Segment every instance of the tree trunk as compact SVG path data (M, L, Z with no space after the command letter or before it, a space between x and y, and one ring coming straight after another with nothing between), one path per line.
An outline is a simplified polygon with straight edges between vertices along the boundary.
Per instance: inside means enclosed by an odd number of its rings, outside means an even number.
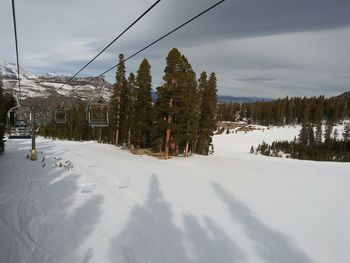
M169 112L167 120L168 124L168 126L166 130L165 146L164 159L167 160L169 156L169 145L171 129L170 130L170 125L172 122L172 117L170 111L170 110L172 107L172 103L173 99L171 98L170 97L169 106Z
M99 137L98 142L101 143L102 139L102 128L100 128L99 131Z
M120 97L118 97L117 102L118 100L117 111L117 117L116 126L116 130L115 145L118 146L119 144L119 120L120 114L119 116L120 112Z
M185 157L188 157L189 146L189 142L187 139L186 143L185 152Z
M128 148L131 148L131 128L129 128L128 131Z
M185 157L188 157L189 143L189 132L190 120L188 120L187 123L186 139L185 153Z

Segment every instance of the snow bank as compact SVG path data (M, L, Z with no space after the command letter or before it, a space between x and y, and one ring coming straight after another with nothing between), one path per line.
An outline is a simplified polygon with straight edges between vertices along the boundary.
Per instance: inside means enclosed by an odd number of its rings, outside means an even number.
M174 158L166 161L144 156L136 156L111 145L103 145L92 142L78 142L38 140L37 145L39 160L33 163L25 158L30 146L29 140L8 140L5 154L0 156L0 258L7 262L193 262L251 262L257 263L286 262L294 263L325 262L349 263L350 231L347 226L350 219L350 190L349 163L325 163L265 157L248 153L251 145L269 140L294 138L297 128L275 128L268 131L255 131L248 133L220 135L214 137L215 154L209 157L195 156L188 158ZM58 162L64 163L69 160L73 169L53 165Z

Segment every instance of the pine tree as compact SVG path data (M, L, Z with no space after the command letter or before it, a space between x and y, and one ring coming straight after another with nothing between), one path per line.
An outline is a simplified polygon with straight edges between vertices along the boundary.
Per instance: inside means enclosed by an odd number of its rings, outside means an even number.
M196 76L193 70L191 65L185 56L182 56L181 78L178 83L181 88L180 92L182 93L181 98L183 99L181 103L181 109L178 119L177 117L178 127L178 131L179 135L177 139L177 144L181 152L184 152L185 156L188 157L190 149L194 150L195 140L196 142L198 128L199 106L199 96L197 86Z
M206 143L206 136L205 132L206 124L205 126L207 119L206 112L209 112L210 107L209 104L206 99L208 87L207 75L205 71L203 71L200 76L199 80L198 81L199 85L200 103L200 115L199 119L198 136L198 140L196 150L196 152L200 154L204 154L205 153Z
M127 81L125 75L126 69L125 71L124 55L120 53L119 57L119 61L117 70L116 75L116 82L113 87L113 92L111 100L111 124L113 128L115 135L115 140L114 138L115 145L119 145L121 136L121 130L125 131L124 130L125 110L126 106L124 100L126 96L126 85Z
M322 124L319 120L316 124L315 140L316 143L318 144L322 143Z
M152 99L152 86L151 67L146 58L141 63L137 72L136 81L136 90L135 94L136 98L135 111L135 116L133 128L133 140L135 143L137 148L144 147L151 147L151 136L153 120Z
M127 124L126 124L128 128L127 135L127 144L128 148L130 148L133 142L132 137L132 133L135 127L136 111L136 104L137 100L136 93L136 78L134 74L135 73L130 73L127 82L127 88L129 91L129 100L128 115Z
M338 139L339 133L337 128L335 128L333 134L333 140L336 141Z
M4 143L5 125L5 114L6 116L5 101L3 95L3 87L2 76L0 73L0 152L3 152L4 150Z
M333 125L332 121L327 121L325 131L325 136L324 134L325 140L325 142L328 143L331 141L331 137L333 130Z
M342 133L343 137L344 142L345 141L349 141L350 139L350 123L347 123L344 128L343 135Z
M211 73L208 81L207 76L205 72L202 72L199 80L200 100L200 115L199 119L198 140L198 144L197 153L207 155L209 151L209 147L212 142L212 138L213 134L216 129L216 118L217 96L217 82L215 74Z
M307 139L309 144L314 144L315 142L315 134L313 129L313 125L309 122L307 128Z
M158 134L156 140L162 139L165 129L164 144L164 158L168 159L170 148L171 143L176 147L176 139L178 139L178 132L177 119L181 111L181 102L183 102L183 98L180 85L182 72L181 71L182 62L183 62L181 53L177 49L173 48L169 53L166 59L166 67L164 71L165 73L163 79L165 83L161 86L157 88L157 100L156 104L157 124L160 134Z

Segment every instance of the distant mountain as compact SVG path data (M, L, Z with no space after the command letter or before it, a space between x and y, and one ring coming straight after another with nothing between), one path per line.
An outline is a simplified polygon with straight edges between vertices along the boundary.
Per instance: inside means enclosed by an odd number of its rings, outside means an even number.
M21 87L20 95L22 99L33 98L46 98L50 96L54 96L58 94L63 95L79 97L85 99L90 99L100 94L101 87L105 86L105 98L110 98L112 85L103 78L101 77L95 80L93 77L78 77L62 88L60 88L71 76L67 74L59 73L47 73L37 76L21 67L20 69ZM5 92L11 93L15 90L19 88L15 85L17 77L17 68L16 64L7 62L0 60L0 72L3 76ZM239 97L218 95L218 102L223 103L250 103L262 101L270 101L273 99L258 97ZM156 91L152 91L152 97L154 101L157 99Z
M107 100L110 97L112 85L109 83L102 77L95 79L92 77L78 77L63 87L62 86L71 76L58 73L49 73L38 76L21 67L20 70L20 74L21 84L19 89L17 82L17 68L16 64L10 63L0 60L0 72L3 78L5 92L9 94L15 93L19 97L22 99L43 98L53 97L57 99L57 96L60 95L84 99L89 100L100 95L101 89L104 85L104 96Z
M223 103L248 103L261 102L265 102L272 101L272 99L271 98L255 97L240 97L228 96L218 95L218 102Z
M255 97L240 97L228 96L218 95L217 98L219 103L238 103L240 104L245 103L249 103L267 101L272 101L272 99L271 98ZM153 91L152 94L153 101L156 101L157 97L156 91Z
M345 92L341 94L338 96L336 97L343 97L350 98L350 91L346 91L348 92Z
M0 72L4 79L17 79L17 65L13 63L8 63L2 60L0 60ZM21 67L20 68L20 78L27 79L36 79L39 78L35 75L26 70Z

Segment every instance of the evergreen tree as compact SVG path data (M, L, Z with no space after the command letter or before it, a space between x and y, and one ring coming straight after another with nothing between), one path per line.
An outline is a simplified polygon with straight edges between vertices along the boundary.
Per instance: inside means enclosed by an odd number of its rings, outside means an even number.
M181 104L183 101L183 94L180 87L182 73L181 69L183 61L181 53L177 49L173 48L169 53L166 59L165 75L164 75L163 79L165 83L161 86L157 88L157 100L156 104L157 122L157 128L160 133L155 138L156 141L164 139L164 158L167 159L170 151L170 144L172 144L175 151L179 133L177 120L181 111ZM164 132L165 130L165 136L163 137Z
M5 102L3 94L3 87L2 76L0 73L0 152L3 152L4 150L4 143L5 125L5 117L6 115Z
M314 144L315 142L315 134L313 129L313 125L309 122L308 124L307 131L307 136L308 144Z
M136 111L136 104L137 100L136 93L136 78L134 74L135 73L130 73L127 82L127 88L129 92L129 97L128 112L128 116L126 126L128 127L127 136L127 144L128 148L130 148L132 144L133 140L132 139L132 133L135 127Z
M113 92L111 100L111 124L113 127L115 137L114 141L115 145L119 145L121 140L121 131L125 131L125 124L124 122L126 117L126 113L125 111L127 106L125 101L127 96L127 91L126 87L127 81L125 75L126 69L125 71L124 55L120 53L119 57L119 61L117 70L116 75L116 82L113 87ZM122 135L125 136L125 134Z
M137 72L136 81L136 90L135 94L136 98L135 111L135 117L133 127L133 140L137 148L144 147L150 147L151 143L151 136L153 121L152 98L152 86L151 67L146 58L141 63Z
M333 134L333 140L336 141L337 140L339 135L338 130L339 129L335 128Z
M207 94L206 94L208 90L208 86L207 75L205 71L203 71L200 76L199 80L198 80L200 99L200 113L198 129L198 140L196 150L197 153L201 154L205 154L205 148L207 147L206 142L206 125L205 125L207 117L204 112L209 112L209 108L210 108L209 104L205 98Z
M191 65L185 56L182 56L181 78L178 83L181 88L182 97L181 108L179 116L177 120L178 124L178 130L179 135L177 139L177 144L181 152L184 152L186 158L189 154L190 149L194 150L195 143L197 136L198 125L199 109L199 96L197 88L198 85L196 80L196 76L193 70Z
M215 74L211 73L208 81L207 76L205 72L201 73L199 81L200 99L200 116L199 121L198 140L198 144L197 153L207 155L209 151L209 147L212 142L212 138L213 134L216 129L216 120L217 90L217 82Z
M333 131L333 123L331 121L327 121L325 131L325 136L324 134L325 140L325 142L329 142L331 140L331 136Z
M350 139L350 123L347 123L344 128L343 135L342 133L343 137L344 142L345 141L349 141Z
M316 143L319 144L322 142L322 124L319 120L316 124L315 140Z

